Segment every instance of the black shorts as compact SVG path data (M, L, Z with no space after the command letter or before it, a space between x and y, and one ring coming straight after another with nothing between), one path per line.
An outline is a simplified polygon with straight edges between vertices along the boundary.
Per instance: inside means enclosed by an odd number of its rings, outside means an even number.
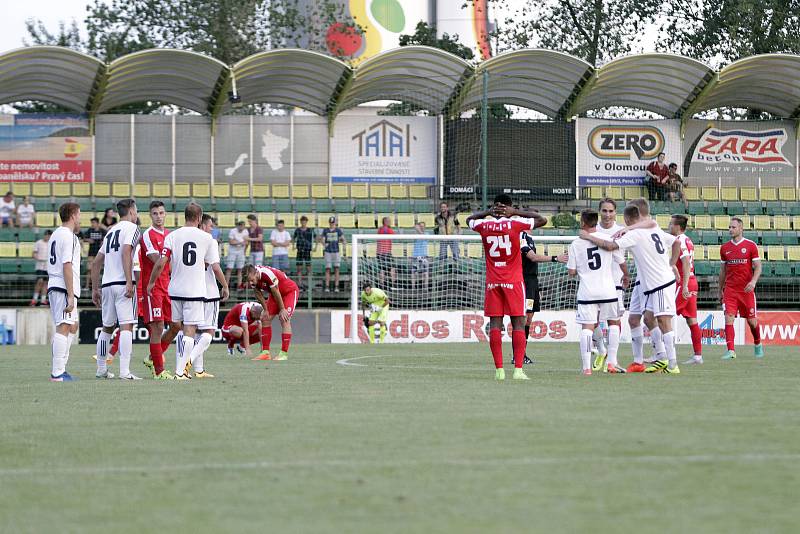
M538 278L532 277L524 278L526 302L526 313L540 312L540 295L538 282Z
M46 270L36 270L35 273L38 279L39 277L39 279L46 278L44 279L48 278L48 274Z
M305 264L311 264L311 251L304 251L298 250L296 256L296 262L298 265Z
M379 269L384 270L392 269L394 266L394 262L392 254L376 254L377 261Z

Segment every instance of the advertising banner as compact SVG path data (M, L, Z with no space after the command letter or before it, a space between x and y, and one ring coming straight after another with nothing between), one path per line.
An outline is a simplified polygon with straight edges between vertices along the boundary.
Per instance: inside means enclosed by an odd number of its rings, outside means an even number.
M681 157L680 120L634 121L612 121L596 119L577 118L576 137L578 180L580 186L639 186L644 184L645 170L649 163L657 158L660 151L666 154L666 163L679 162Z
M92 137L90 136L88 118L81 115L19 114L0 116L0 182L90 182L92 178Z
M766 345L789 345L800 346L800 312L792 311L759 311L758 316L759 326L762 343ZM746 327L746 340L747 344L753 344L753 339L750 330Z
M390 343L487 342L488 338L486 331L488 320L481 311L417 311L391 310L389 314L388 331L385 342ZM575 312L570 310L537 312L531 325L530 342L579 342L580 328L575 319ZM698 318L703 335L703 344L725 344L724 315L719 311L699 311ZM350 310L332 310L331 315L331 343L348 343L350 338ZM691 344L690 332L684 320L677 320L676 325L676 344ZM744 343L744 320L737 318L735 326L737 344ZM368 343L368 335L363 323L363 316L359 314L358 321L359 329L358 336L361 343ZM622 342L630 342L630 331L627 321L623 321ZM505 341L510 341L510 328L507 323L504 333ZM649 338L649 333L645 328L645 336Z
M335 119L333 135L330 140L330 168L333 183L413 183L434 185L437 181L438 165L437 119L432 117L389 116L342 116Z
M797 161L796 129L793 121L767 121L757 122L688 120L686 127L686 132L684 145L683 170L684 175L692 177L721 177L738 178L768 176L789 179L794 184Z

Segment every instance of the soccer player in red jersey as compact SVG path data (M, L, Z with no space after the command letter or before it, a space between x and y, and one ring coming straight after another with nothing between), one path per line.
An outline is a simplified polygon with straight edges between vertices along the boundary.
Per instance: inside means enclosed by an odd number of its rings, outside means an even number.
M297 285L282 271L271 267L248 265L244 269L243 275L249 286L255 290L255 295L264 310L261 316L261 338L262 352L252 360L271 360L269 349L272 335L271 323L274 317L278 317L282 330L282 341L281 350L275 361L288 360L288 354L292 333L290 319L294 312L298 300L299 292ZM267 299L263 296L265 291L269 292Z
M152 223L150 227L143 232L139 252L139 258L142 272L138 282L139 308L140 315L149 332L150 340L150 351L149 358L145 358L143 363L152 370L156 379L166 379L170 379L169 372L164 373L164 353L178 334L180 327L172 322L171 301L167 290L170 280L170 270L166 267L158 277L152 295L148 295L141 285L149 281L155 264L161 256L165 238L170 231L165 228L166 210L163 202L154 199L148 207ZM169 330L164 334L165 323L169 325Z
M723 357L724 361L736 358L734 342L734 320L737 314L746 319L754 340L754 356L758 358L763 357L764 352L760 337L760 331L758 326L756 300L754 290L762 271L758 248L754 242L743 237L743 221L737 217L732 217L728 228L732 240L720 246L721 268L719 277L720 297L725 315L725 332L728 351Z
M687 227L688 219L685 215L677 214L670 219L669 231L676 239L672 248L671 264L676 271L677 286L676 305L676 315L683 316L690 330L694 354L685 364L702 364L702 337L700 328L697 321L697 302L698 284L694 271L694 246L692 240L684 233Z
M243 302L234 306L225 316L222 329L222 336L228 343L227 351L229 355L233 355L234 345L240 352L244 352L247 356L251 355L250 346L259 342L261 325L260 318L263 312L262 306L255 302ZM244 335L246 331L248 334Z
M503 317L507 315L511 317L512 329L512 342L515 368L513 378L524 380L528 379L522 368L526 345L525 327L526 317L526 299L522 268L522 261L520 235L522 231L532 230L539 226L546 224L546 220L536 213L525 212L512 207L512 198L506 194L495 196L493 208L475 213L467 218L470 228L481 235L484 249L486 266L486 286L484 312L489 319L489 342L496 369L496 380L505 380L505 373L503 367L502 340ZM486 218L492 214L494 218Z

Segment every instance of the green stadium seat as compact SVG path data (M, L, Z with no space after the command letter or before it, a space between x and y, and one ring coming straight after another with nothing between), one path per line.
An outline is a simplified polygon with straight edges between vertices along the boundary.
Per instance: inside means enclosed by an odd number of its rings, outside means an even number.
M719 244L719 233L715 230L703 230L698 232L699 242L705 245L712 245Z
M787 262L781 262L774 264L774 272L776 276L785 276L790 277L794 275L794 270L795 264Z
M269 211L273 209L273 203L271 199L259 198L255 198L253 202L253 211Z
M695 261L694 265L695 267L695 274L699 276L710 276L714 274L714 270L713 267L712 262L706 261Z
M374 209L372 203L369 199L356 199L354 202L354 211L357 213L373 213ZM337 202L337 209L339 206Z
M309 199L301 199L295 200L294 207L295 211L300 214L304 214L308 215L309 213L313 212L314 208L313 202Z
M395 206L391 201L385 200L375 200L374 203L374 210L377 212L391 212L395 211Z
M782 245L782 239L778 232L763 232L761 236L761 243L763 246L778 245Z
M17 242L17 234L15 229L11 228L0 228L0 242Z
M788 213L788 214L793 216L798 215L800 215L800 204L791 204L788 206L788 210L784 209L784 213Z
M774 276L775 272L775 263L772 261L762 262L762 276L767 277Z
M335 211L335 203L330 199L327 198L323 199L317 199L315 202L315 211L323 211L330 212Z
M798 232L785 232L785 231L781 233L781 245L797 245L799 241L798 240Z
M703 202L689 202L687 210L687 214L696 215L706 214L706 210L705 206Z
M409 200L395 200L394 202L395 210L399 212L414 212L414 203Z
M36 270L36 261L32 259L28 259L24 260L21 259L19 262L19 270L21 274L34 274Z
M772 216L776 215L780 215L784 214L784 210L783 206L781 202L766 202L765 207L765 213Z
M33 242L37 240L37 234L35 230L28 228L21 228L17 230L18 236L18 240L21 242Z
M747 201L749 202L745 202L744 208L746 212L750 215L758 215L763 214L763 208L761 202Z
M709 202L707 208L707 213L710 215L723 215L727 213L725 209L725 204L722 202Z
M746 212L745 205L743 202L735 201L726 202L726 210L729 215L738 215L742 214Z
M0 273L5 274L13 274L18 272L18 264L17 260L8 260L4 259L0 261Z

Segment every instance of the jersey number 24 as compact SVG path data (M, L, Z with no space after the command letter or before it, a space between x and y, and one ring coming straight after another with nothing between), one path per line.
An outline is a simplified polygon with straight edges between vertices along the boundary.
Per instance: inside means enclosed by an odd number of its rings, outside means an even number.
M501 235L497 236L487 236L486 240L490 245L489 252L489 256L494 257L499 257L503 255L499 249L504 249L506 257L507 256L511 255L512 247L509 235Z

